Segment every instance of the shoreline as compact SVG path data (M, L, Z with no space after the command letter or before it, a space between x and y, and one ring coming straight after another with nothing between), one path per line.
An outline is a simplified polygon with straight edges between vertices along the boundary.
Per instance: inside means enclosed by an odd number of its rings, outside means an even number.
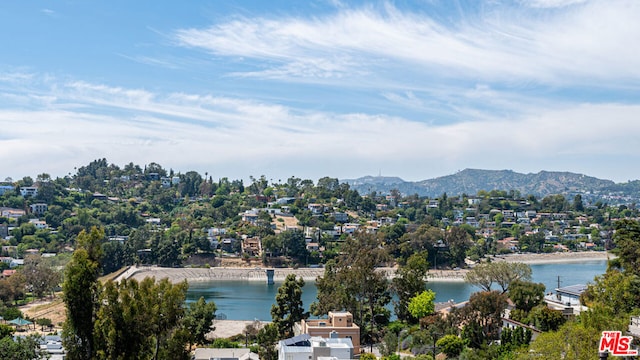
M117 276L114 280L128 279L132 278L139 281L151 275L157 279L167 278L174 283L185 281L190 282L219 281L250 281L267 282L266 270L271 268L256 267L252 268L244 267L181 268L165 268L152 266L146 267L140 267L132 266ZM491 261L520 262L531 265L537 264L570 263L592 261L605 261L615 256L607 252L585 251L583 252L564 252L535 254L529 253L497 255L490 257ZM290 274L294 274L306 281L313 281L324 274L324 268L274 268L274 282L281 282ZM468 269L448 270L431 269L427 274L427 281L434 282L464 282L464 277ZM390 278L394 277L396 268L380 268Z
M531 265L541 264L564 263L570 263L592 261L602 261L612 259L616 256L606 251L583 251L581 252L565 252L543 253L536 254L532 253L527 253L498 255L491 258L493 261L497 261L520 262Z

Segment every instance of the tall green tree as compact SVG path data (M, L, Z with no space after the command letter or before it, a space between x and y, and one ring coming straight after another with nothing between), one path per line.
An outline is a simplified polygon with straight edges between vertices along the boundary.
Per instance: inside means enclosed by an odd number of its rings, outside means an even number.
M186 282L175 284L171 284L166 278L156 282L154 278L146 278L140 282L132 279L106 283L100 298L100 306L94 326L94 335L96 348L95 359L184 359L188 358L187 345L193 343L206 328L193 325L201 321L208 321L211 325L211 317L205 319L209 315L199 313L200 308L205 311L211 307L201 307L192 305L187 309L183 306L188 286ZM185 314L191 312L192 318L187 321Z
M101 242L105 236L103 230L93 227L89 233L83 230L79 235L77 241L77 248L74 252L71 260L68 264L65 271L65 279L62 287L67 316L63 329L62 338L69 360L94 358L95 354L93 331L93 326L98 308L98 303L100 286L98 280L101 270L100 264L101 254Z
M387 323L390 313L384 308L391 300L389 283L384 273L376 270L377 266L384 264L388 257L386 252L381 246L380 240L376 235L360 232L343 244L341 253L335 262L330 262L325 270L325 274L317 279L316 285L318 289L317 301L312 304L311 308L314 315L322 315L334 310L345 310L351 312L354 317L354 322L365 329L361 333L362 340L377 333L377 328ZM367 322L369 326L364 326Z
M613 238L615 247L611 252L619 257L610 261L610 267L616 267L628 273L640 275L640 222L633 220L624 219L615 223L615 232Z
M395 304L395 311L398 319L415 323L418 319L412 316L408 309L408 305L411 299L418 294L426 290L426 282L425 277L428 271L427 252L425 251L411 255L407 261L406 265L402 266L397 270L396 275L392 280L393 289L397 296L397 301Z
M192 337L191 343L200 344L207 344L206 334L215 329L213 326L213 321L217 315L215 313L217 308L214 302L206 302L204 298L200 297L197 301L190 304L186 312L184 320L184 324L189 333Z
M448 246L449 252L449 256L451 260L452 264L459 266L463 266L467 251L471 246L471 235L462 228L458 226L454 226L447 230L445 234L444 242Z
M293 324L309 317L309 313L305 311L301 297L302 293L302 289L305 283L302 278L296 279L296 274L289 274L285 279L284 283L278 288L278 292L276 296L276 304L272 305L271 312L273 322L278 327L278 331L281 338L289 337L293 335Z
M257 341L259 348L258 352L260 359L267 360L276 360L278 357L278 353L275 346L279 338L278 325L271 323L266 325L261 329L259 331L257 335Z
M152 302L144 296L152 293L144 290L152 285L147 282L140 284L134 280L124 279L117 283L110 281L106 283L100 297L102 304L98 312L94 328L96 340L96 359L149 359L152 355L151 329L150 325L154 320L149 312L150 308L146 306ZM139 324L147 324L140 327Z

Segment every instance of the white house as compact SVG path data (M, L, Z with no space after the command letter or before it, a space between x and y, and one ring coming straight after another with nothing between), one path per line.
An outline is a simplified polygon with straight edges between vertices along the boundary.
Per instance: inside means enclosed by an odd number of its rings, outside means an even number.
M30 218L29 223L33 224L36 228L41 230L43 229L47 229L48 227L46 221L37 219L31 219Z
M548 294L544 299L549 308L562 311L564 316L569 317L580 314L580 312L587 310L587 307L581 304L580 300L580 296L587 288L587 286L583 284L578 284L555 289L556 294Z
M21 186L20 191L21 196L25 197L30 196L34 197L37 196L38 192L38 188L36 187L22 187Z

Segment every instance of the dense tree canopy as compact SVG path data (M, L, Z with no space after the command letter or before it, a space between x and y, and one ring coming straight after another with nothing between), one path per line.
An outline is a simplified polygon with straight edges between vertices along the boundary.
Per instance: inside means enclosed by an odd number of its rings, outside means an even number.
M398 319L414 322L417 320L411 314L408 309L409 302L416 295L426 290L426 275L428 271L427 252L412 254L407 261L406 265L399 267L396 272L396 276L392 279L392 286L398 300L395 304L395 311Z

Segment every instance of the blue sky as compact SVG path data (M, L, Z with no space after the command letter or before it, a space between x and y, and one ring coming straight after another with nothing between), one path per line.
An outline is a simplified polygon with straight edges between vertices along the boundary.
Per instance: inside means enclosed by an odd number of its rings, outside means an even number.
M381 174L416 181L451 174L464 168L505 169L526 173L544 170L577 172L621 182L640 178L640 52L636 45L640 35L640 2L633 0L501 0L305 1L184 1L66 1L1 2L0 18L0 179L45 173L60 177L99 157L117 165L157 163L181 173L191 170L236 180L263 175L270 179L335 177L346 178Z

